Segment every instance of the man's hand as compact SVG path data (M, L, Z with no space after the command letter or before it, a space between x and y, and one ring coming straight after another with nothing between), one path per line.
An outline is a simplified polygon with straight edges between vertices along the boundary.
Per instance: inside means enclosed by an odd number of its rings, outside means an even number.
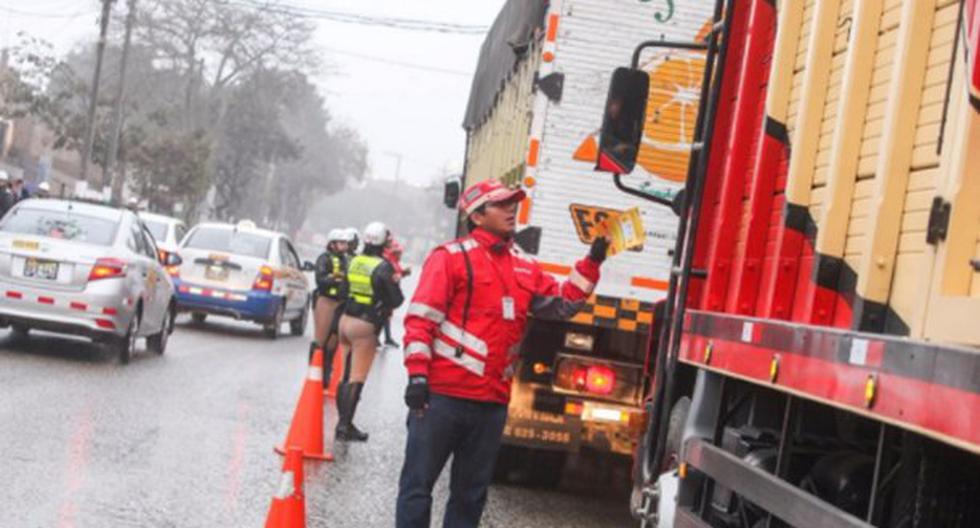
M426 376L410 376L405 393L404 400L406 404L411 410L420 412L424 410L429 401L429 390L428 381Z
M592 242L589 253L589 258L598 264L602 264L606 257L610 242L605 236L597 236Z

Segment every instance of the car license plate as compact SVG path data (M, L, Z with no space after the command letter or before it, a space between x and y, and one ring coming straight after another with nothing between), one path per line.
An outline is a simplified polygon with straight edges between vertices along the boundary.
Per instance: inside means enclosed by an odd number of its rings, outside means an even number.
M578 451L581 441L581 421L564 416L565 420L560 423L556 423L525 419L508 419L504 429L504 436L510 443L529 447L558 449L572 451Z
M24 277L33 278L37 278L47 280L57 280L59 263L55 261L50 261L33 258L29 258L25 260L23 272Z
M224 281L228 279L229 273L228 268L223 266L219 266L209 265L206 270L205 273L206 278L210 280L220 281Z

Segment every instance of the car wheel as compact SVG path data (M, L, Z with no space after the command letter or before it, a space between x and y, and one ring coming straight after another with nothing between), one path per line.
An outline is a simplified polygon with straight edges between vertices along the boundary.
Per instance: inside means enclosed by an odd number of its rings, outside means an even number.
M25 339L29 336L30 328L24 325L18 324L12 324L11 327L11 333L14 339Z
M121 337L115 337L111 342L111 349L118 358L120 363L124 365L128 364L135 352L137 339L141 316L138 310L131 320L126 334Z
M284 308L285 310L284 302L280 301L278 305L273 319L264 326L264 332L266 336L271 339L277 339L284 317Z
M165 314L162 328L160 332L147 338L147 345L148 349L160 355L164 354L169 340L169 337L173 330L174 322L174 311L172 305Z
M302 336L304 333L307 326L310 312L307 306L304 306L299 316L290 322L290 331L292 336ZM306 305L310 304L309 299Z
M193 312L191 315L192 322L195 324L200 325L204 323L207 317L207 313L197 312Z

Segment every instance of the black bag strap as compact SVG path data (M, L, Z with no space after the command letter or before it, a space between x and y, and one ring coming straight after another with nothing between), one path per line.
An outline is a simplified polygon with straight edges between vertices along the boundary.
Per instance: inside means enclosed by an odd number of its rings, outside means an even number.
M466 297L464 303L464 308L462 316L462 332L466 333L466 327L473 291L474 277L472 265L465 246L461 243L457 241L457 245L460 249L465 263L467 276L466 291ZM456 357L459 358L463 356L463 346L457 345L455 352Z

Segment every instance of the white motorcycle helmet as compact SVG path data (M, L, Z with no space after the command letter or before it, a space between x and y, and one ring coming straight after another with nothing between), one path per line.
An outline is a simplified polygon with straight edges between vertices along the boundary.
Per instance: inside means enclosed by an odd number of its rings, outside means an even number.
M365 227L363 234L364 243L368 245L379 246L383 246L387 243L389 232L385 224L381 222L372 222Z
M346 241L343 230L337 228L333 228L328 233L327 240L328 244L332 242L342 241Z

